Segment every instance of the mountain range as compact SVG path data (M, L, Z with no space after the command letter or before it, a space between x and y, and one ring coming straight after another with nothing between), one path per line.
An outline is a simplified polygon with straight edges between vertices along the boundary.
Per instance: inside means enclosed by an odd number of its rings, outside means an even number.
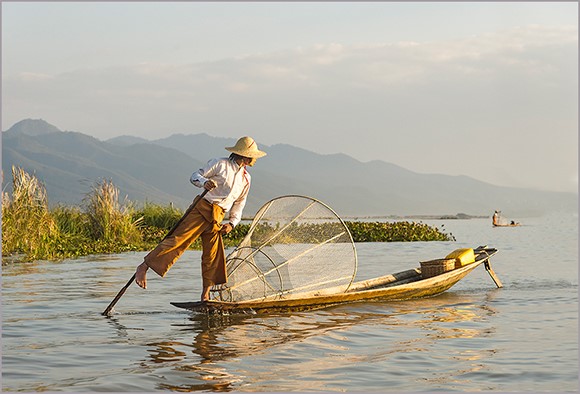
M447 215L459 213L490 216L498 208L508 217L534 216L553 211L577 212L578 203L577 194L502 187L479 181L471 177L416 173L391 163L380 161L361 162L344 154L321 155L298 147L282 144L267 146L257 141L260 148L269 154L249 169L252 176L252 187L243 216L250 217L266 202L275 197L293 194L311 196L327 204L343 217L433 215ZM119 189L120 195L135 203L151 202L162 205L173 204L184 210L200 190L189 183L189 176L211 158L230 154L223 148L235 145L236 139L215 137L205 134L174 134L163 139L149 140L132 136L121 136L103 141L80 132L63 131L41 119L24 119L2 133L3 190L9 192L12 186L11 169L14 164L35 175L46 187L50 204L80 204L95 182L104 179L111 180Z

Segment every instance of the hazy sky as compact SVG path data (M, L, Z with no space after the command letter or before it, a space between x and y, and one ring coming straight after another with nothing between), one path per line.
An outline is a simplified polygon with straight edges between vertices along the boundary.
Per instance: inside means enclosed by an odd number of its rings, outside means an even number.
M103 140L124 134L156 139L176 133L205 133L219 137L253 136L260 144L286 143L323 154L344 153L364 162L379 159L417 172L465 175L498 185L561 191L578 191L578 2L317 2L2 2L2 7L2 131L25 118L42 119L64 130L80 131ZM357 180L347 179L344 184L351 189Z

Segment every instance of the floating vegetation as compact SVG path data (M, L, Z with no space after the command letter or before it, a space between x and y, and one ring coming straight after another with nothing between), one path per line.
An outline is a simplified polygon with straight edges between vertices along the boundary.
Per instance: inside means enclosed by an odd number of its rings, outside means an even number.
M346 224L352 235L355 242L401 242L424 241L454 241L452 236L444 233L435 227L422 223L404 221L388 223L384 222L351 222L347 221Z
M164 206L148 203L138 210L131 201L120 202L118 190L109 179L95 183L84 199L81 207L59 205L49 210L46 190L36 177L14 166L12 172L14 185L12 196L2 193L2 251L4 257L11 257L9 261L53 260L97 254L117 253L129 251L146 251L154 248L181 217L184 213L172 205ZM346 221L347 226L355 242L454 241L453 237L442 232L436 228L422 223L404 221L398 222L368 222ZM251 225L241 223L224 237L225 248L236 247L249 231ZM327 233L334 231L327 223L301 223L294 226L309 226L308 233L318 233L324 239ZM286 231L286 239L275 242L298 242L305 241L298 236L302 231ZM275 233L276 224L262 224L253 231ZM189 248L200 249L202 244L198 238ZM3 264L9 259L3 259Z
M395 222L366 222L344 221L351 234L354 242L401 242L424 241L454 241L453 236L445 233L436 228L423 223L405 221ZM308 233L310 242L313 234L318 234L321 239L328 239L328 234L334 234L337 223L322 223L320 224L292 224L296 227L302 227L306 226L310 229L301 231L286 231L284 239L275 239L274 243L287 243L300 242L305 241L298 235ZM261 223L254 231L266 234L278 234L278 225ZM236 234L227 234L238 242L249 232L250 225L241 224L236 227ZM268 236L262 235L263 239Z

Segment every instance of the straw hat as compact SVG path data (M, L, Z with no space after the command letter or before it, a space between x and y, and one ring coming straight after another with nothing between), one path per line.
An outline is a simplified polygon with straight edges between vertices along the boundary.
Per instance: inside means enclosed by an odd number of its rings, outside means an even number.
M229 151L237 154L244 157L253 158L260 158L267 155L265 152L258 150L257 144L255 142L251 137L246 136L241 138L237 141L236 145L232 147L226 147L225 149Z

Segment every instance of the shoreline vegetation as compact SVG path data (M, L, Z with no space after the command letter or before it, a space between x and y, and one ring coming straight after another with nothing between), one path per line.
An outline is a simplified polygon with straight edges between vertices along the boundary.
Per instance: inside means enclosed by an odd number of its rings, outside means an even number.
M120 201L118 188L109 180L96 181L80 206L67 206L59 205L50 209L45 187L36 177L17 167L12 167L13 185L12 197L8 193L2 192L2 264L39 260L59 260L97 254L108 254L135 251L147 251L153 249L181 217L184 212L170 204L163 206L146 202L140 207L128 200ZM455 241L454 237L426 224L406 221L388 222L370 221L344 221L356 242ZM240 223L231 233L224 237L225 248L237 246L249 229L249 224ZM201 249L201 244L199 239L191 245L190 249Z

